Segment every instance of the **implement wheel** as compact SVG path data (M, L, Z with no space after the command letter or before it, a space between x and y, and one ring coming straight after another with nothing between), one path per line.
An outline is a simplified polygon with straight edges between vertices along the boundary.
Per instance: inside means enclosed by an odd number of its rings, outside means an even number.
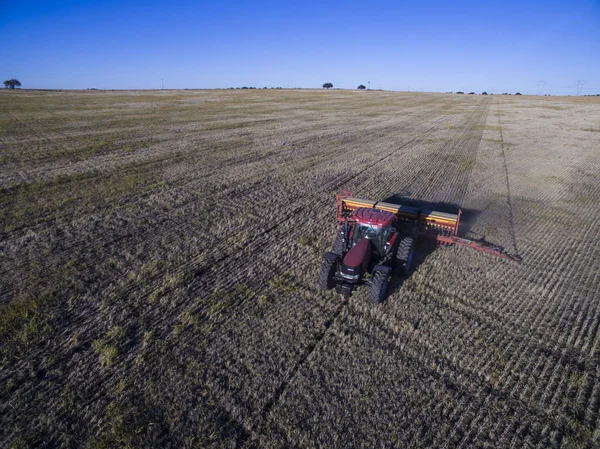
M388 282L388 278L387 274L380 271L375 271L372 278L370 288L370 302L377 304L381 303L384 301L387 289Z
M319 280L319 288L323 290L327 290L332 289L335 285L334 277L337 267L337 260L332 257L328 257L330 254L333 255L333 253L328 253L325 257L322 267L320 271Z
M403 276L407 276L410 272L413 257L415 248L415 239L412 237L404 237L400 242L397 248L396 253L396 269L399 275Z

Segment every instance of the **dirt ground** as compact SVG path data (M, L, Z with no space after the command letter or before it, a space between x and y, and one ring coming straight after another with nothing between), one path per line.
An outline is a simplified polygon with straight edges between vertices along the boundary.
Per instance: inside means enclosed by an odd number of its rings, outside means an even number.
M278 448L473 447L594 447L600 441L600 99L581 97L527 97L343 91L236 90L232 91L46 92L0 91L0 447ZM522 259L522 265L465 248L420 245L411 277L395 281L385 304L372 305L364 288L348 299L316 288L322 256L335 237L334 193L342 188L371 199L404 198L460 206L467 211L462 233L503 247L506 253Z

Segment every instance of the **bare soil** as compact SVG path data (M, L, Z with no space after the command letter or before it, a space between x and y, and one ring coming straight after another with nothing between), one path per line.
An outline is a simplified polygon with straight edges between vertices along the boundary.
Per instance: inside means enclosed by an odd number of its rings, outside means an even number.
M411 447L595 447L600 439L600 99L580 97L519 97L377 92L259 91L60 92L0 92L0 447L190 447L297 448ZM334 193L342 188L371 199L403 198L465 208L464 235L500 246L524 262L520 265L465 248L419 245L414 272L405 280L396 279L384 305L370 305L365 288L347 299L316 288L322 254L331 248L335 231Z

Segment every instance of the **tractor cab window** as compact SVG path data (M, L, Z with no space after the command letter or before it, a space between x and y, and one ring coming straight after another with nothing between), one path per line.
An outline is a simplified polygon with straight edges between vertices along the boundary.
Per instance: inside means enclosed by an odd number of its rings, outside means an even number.
M361 240L365 238L372 240L377 238L381 232L381 228L378 228L374 226L362 224L358 224L353 232L353 236L354 244Z
M391 227L386 227L382 229L382 237L381 237L383 244L387 243L391 237L393 233Z
M384 232L389 233L389 229L374 226L365 224L357 224L354 230L352 235L353 239L353 245L357 243L361 240L365 238L370 240L374 243L377 250L381 252L382 246L382 237Z

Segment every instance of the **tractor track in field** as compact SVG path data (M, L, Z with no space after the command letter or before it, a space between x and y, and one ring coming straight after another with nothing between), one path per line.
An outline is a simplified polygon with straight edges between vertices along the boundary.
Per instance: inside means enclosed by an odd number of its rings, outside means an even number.
M493 332L490 337L492 341L505 342L503 343L498 343L501 350L497 357L505 358L509 361L504 369L504 373L519 372L523 372L523 364L527 361L523 358L526 354L539 353L542 358L547 350L537 342L548 341L548 337L544 339L541 335L537 335L528 333L523 334L508 332L503 332L499 334L498 330ZM554 366L561 371L566 365L565 361L573 360L573 357L578 358L585 357L577 348L575 353L572 348L568 348L564 344L556 342L554 346L548 367ZM489 371L489 364L485 362L486 358L478 360L474 358L474 364L483 365L480 369L475 366L468 368L474 370ZM581 401L591 403L595 401L591 388L588 392L587 400L581 399ZM513 387L510 394L518 398L522 397L519 388ZM520 355L519 359L515 360L511 357L511 353L516 353ZM495 357L486 357L490 364L494 364ZM594 374L589 380L593 386ZM582 373L589 372L590 368L586 368ZM505 382L511 383L510 376ZM556 326L549 326L555 330ZM594 414L598 412L591 411L590 413ZM516 342L517 348L513 347ZM541 351L537 350L539 345ZM520 382L520 385L527 385ZM544 356L548 359L548 354ZM549 341L557 341L553 339ZM546 375L542 374L542 378Z
M527 314L523 313L516 313L517 316L519 316L519 321L520 321L524 324L518 323L523 329L529 325L526 324L528 320L528 318L526 318L531 316L535 313L535 315L534 316L537 316L541 318L543 314L537 313L540 311L536 312L535 312L535 308L531 308L527 311L528 313ZM497 305L499 306L495 308L487 308L486 306L487 312L493 314L489 316L491 316L496 315L496 311L501 306ZM552 341L556 341L557 347L558 348L565 348L564 343L561 343L554 339L554 335L551 340ZM556 326L550 324L545 328L550 329L556 329ZM501 291L497 293L502 297L511 297L501 292ZM524 308L527 303L527 301L523 301L519 304ZM505 274L508 276L515 276L509 272L508 272ZM544 272L543 271L539 273L539 275L544 276ZM514 289L514 285L519 284L519 282L515 282L512 286ZM576 347L571 348L578 351L580 350ZM556 253L563 254L560 250ZM559 265L558 269L560 272L560 267ZM538 337L543 338L541 334L540 336ZM564 309L565 311L568 309ZM567 317L563 317L562 319ZM535 327L539 327L541 326L537 326ZM546 339L548 338L546 335ZM557 304L558 306L558 303L554 303ZM520 353L523 354L523 352Z
M463 126L435 152L426 154L428 158L417 156L402 167L402 172L398 174L398 179L402 179L395 191L390 189L384 195L391 193L421 199L439 201L460 202L468 188L470 172L476 156L481 134L472 137L473 131L477 130L481 122L485 120L489 106L489 102L483 102L468 116L467 123ZM440 187L434 183L435 188L422 191L421 187L426 179L443 179L448 177L456 165L469 167L465 172L450 178L442 192L435 192ZM455 165L447 163L451 160Z
M557 336L560 328L558 324L562 322L576 322L581 324L572 326L568 340L572 339L571 335L587 333L587 335L594 335L598 328L598 323L593 323L588 320L582 321L575 317L582 317L585 310L591 310L596 315L598 307L592 306L590 302L594 296L593 292L589 292L582 298L583 302L579 311L571 309L566 302L557 301L561 291L568 287L564 279L575 278L587 263L582 260L572 264L566 257L571 243L561 240L555 254L560 255L559 259L555 260L551 270L540 269L534 271L543 281L546 286L544 295L551 299L551 301L538 301L532 304L530 300L521 302L515 313L518 323L523 326L533 326L540 329L545 329L545 333L539 338L552 341L559 347L565 344L569 345L568 341L559 341ZM590 228L585 231L585 236L582 240L595 240L588 233L594 229ZM558 275L566 271L573 274L559 280ZM553 321L548 321L544 324L548 317L554 317ZM509 291L510 296L515 289L514 285ZM533 279L530 274L527 280ZM599 230L595 229L596 235ZM584 342L583 346L588 345ZM501 304L496 307L500 308Z
M15 123L20 127L26 129L34 135L40 140L44 141L48 144L53 145L52 140L48 138L45 134L38 131L37 130L18 118L14 113L10 112L5 112L12 120Z
M502 123L500 114L499 103L499 99L496 102L501 143L502 156L504 167L506 183L507 196L507 200L509 212L509 216L510 230L513 243L516 255L520 257L518 248L517 243L515 231L515 224L513 208L512 201L512 195L510 187L509 173L508 166L506 158L506 151L502 129Z
M555 363L547 365L544 373L549 369L555 368L552 374L552 379L560 379L564 377L561 373L562 369L574 358L573 349L577 359L588 356L582 352L587 344L572 345L574 340L579 341L581 337L574 338L574 334L580 335L592 324L588 322L573 326L571 332L566 336L559 323L580 323L585 311L590 308L589 301L584 301L581 308L572 309L567 302L559 301L562 285L549 285L544 296L551 300L537 302L541 305L545 305L546 311L539 314L539 308L524 309L529 301L520 301L515 314L518 318L518 324L522 326L552 332L551 336L545 334L531 335L526 338L522 339L516 351L520 356L517 360L510 359L510 352L514 352L515 348L510 348L512 338L506 337L503 351L510 361L504 372L528 372L529 363L526 359L530 351L532 340L549 341L554 342ZM564 268L574 273L583 272L586 263L584 260L578 261L584 266L580 269L576 266L569 267L567 256L570 243L565 240L560 242L554 254L560 255L559 263L553 265L550 275L555 278L562 271L561 282L566 289L566 280L578 276L564 276ZM587 399L582 389L579 403L588 404L583 406L593 416L597 416L597 394L592 391L596 374L588 378L588 387ZM556 396L561 389L556 385L548 385L548 389L554 392L555 398L547 405L554 408L560 401ZM519 384L513 389L517 395L523 394L521 388L526 388L526 384ZM514 278L515 282L511 284L510 290L516 290L516 286L522 284L518 278ZM584 229L587 236L581 240L586 241L596 241L587 234L593 228ZM511 294L500 291L496 293L501 298L511 298ZM553 322L543 323L543 319L549 315L557 318ZM548 277L547 270L539 269L537 276ZM534 360L537 366L542 366L541 359ZM589 334L594 335L597 331L597 324L595 328ZM509 377L507 383L518 381ZM594 293L588 292L587 297L592 298ZM530 318L537 317L532 326ZM523 309L524 313L519 313L518 309ZM528 277L535 277L535 272ZM499 303L495 310L501 308ZM532 394L537 395L534 390ZM555 289L555 293L550 292ZM592 358L592 368L594 363Z
M302 367L310 358L315 352L330 330L332 326L337 320L340 315L348 305L349 300L346 298L339 303L339 304L330 319L327 320L324 327L317 336L314 342L305 349L304 354L300 357L295 365L290 371L288 376L283 380L267 403L263 408L260 414L264 417L264 421L268 420L273 408L276 407L280 399L285 392L289 385L293 383L294 379L298 372Z

